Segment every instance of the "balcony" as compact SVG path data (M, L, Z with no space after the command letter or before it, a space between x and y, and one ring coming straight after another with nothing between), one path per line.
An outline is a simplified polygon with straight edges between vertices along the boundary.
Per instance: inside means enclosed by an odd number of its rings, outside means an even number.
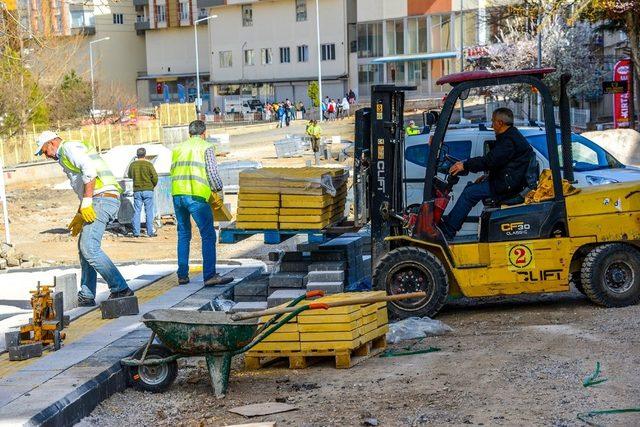
M88 36L95 35L96 31L95 26L82 26L80 27L72 27L70 30L72 35L77 35Z
M196 5L200 8L206 8L219 6L223 6L227 4L225 0L198 0Z
M136 6L145 6L149 5L149 0L133 0L133 5Z
M150 21L146 20L142 20L135 22L135 30L138 31L143 31L148 30L151 28L151 24Z

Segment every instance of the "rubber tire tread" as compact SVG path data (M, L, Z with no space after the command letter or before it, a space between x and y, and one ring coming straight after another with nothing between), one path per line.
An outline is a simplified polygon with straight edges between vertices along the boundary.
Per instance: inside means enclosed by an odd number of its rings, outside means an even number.
M139 391L146 391L154 393L160 393L165 391L172 385L176 378L178 370L177 361L174 361L167 363L169 371L165 380L158 384L153 385L147 384L140 379L135 380L134 376L138 373L139 366L126 366L129 384ZM155 344L151 344L147 353L147 357L151 355L156 355L162 358L171 356L173 353L169 348L163 345ZM134 353L133 358L140 360L144 351L145 345Z
M581 284L585 294L593 303L607 307L623 307L637 304L640 300L640 271L635 271L636 280L635 291L629 298L622 300L616 300L608 297L602 282L597 279L605 273L601 270L607 257L618 252L623 252L635 257L637 265L640 265L640 252L632 246L620 243L614 243L612 244L604 244L596 247L588 253L583 262L581 268Z
M373 274L373 282L376 290L382 290L390 294L386 287L386 276L392 267L402 262L409 260L418 261L423 265L432 273L435 283L435 297L429 300L430 304L417 310L407 311L401 309L391 302L387 304L389 314L392 319L400 319L412 316L425 317L423 316L433 317L440 311L445 304L449 293L449 285L445 268L440 260L433 254L421 248L406 246L392 250L380 259L375 268ZM385 278L380 280L377 278Z

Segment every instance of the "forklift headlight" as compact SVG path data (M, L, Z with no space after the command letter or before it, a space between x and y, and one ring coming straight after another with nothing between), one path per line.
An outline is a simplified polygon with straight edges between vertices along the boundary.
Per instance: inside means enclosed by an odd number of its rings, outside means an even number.
M611 178L607 178L599 176L590 175L586 175L586 180L589 185L601 185L614 183L618 183L620 181Z

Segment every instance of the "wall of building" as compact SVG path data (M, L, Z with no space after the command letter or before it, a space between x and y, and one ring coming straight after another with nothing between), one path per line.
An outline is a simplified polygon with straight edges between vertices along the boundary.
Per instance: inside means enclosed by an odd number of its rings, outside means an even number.
M242 27L241 5L214 7L210 9L210 14L217 14L218 18L213 20L209 27L209 34L212 54L211 59L212 82L267 81L274 81L290 79L316 79L318 72L318 57L316 31L316 16L315 1L311 0L307 1L307 20L300 22L296 22L296 9L294 0L282 0L278 1L252 3L253 13L253 26ZM346 7L345 0L321 0L320 5L320 43L335 43L335 60L322 61L322 76L340 76L348 74L347 61ZM232 67L220 68L220 51L232 51ZM309 58L307 62L298 62L296 47L307 44L309 51ZM254 65L243 65L243 50L254 49ZM272 63L263 65L261 61L261 52L262 48L271 48ZM289 47L290 55L290 63L280 63L280 47Z
M362 22L402 17L408 15L408 0L357 0L357 18L358 22ZM421 1L418 3L425 3L425 1Z
M193 26L185 27L170 28L146 31L146 43L147 75L195 74L195 56L194 33ZM207 25L199 24L198 29L198 47L200 72L209 72L210 61L209 56L209 41Z

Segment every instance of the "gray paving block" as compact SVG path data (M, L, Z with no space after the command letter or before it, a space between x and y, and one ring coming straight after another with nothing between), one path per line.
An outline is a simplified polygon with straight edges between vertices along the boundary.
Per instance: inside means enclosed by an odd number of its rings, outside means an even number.
M74 308L78 307L77 295L78 291L77 282L77 278L75 272L70 274L66 274L54 277L54 283L56 292L63 292L63 301L64 311L68 311Z
M344 286L342 282L316 282L312 283L307 283L307 291L317 290L321 290L325 292L325 294L333 294L340 293L344 292Z
M273 307L289 302L294 299L306 293L305 289L282 289L274 292L268 297L267 302L269 308Z
M20 337L20 332L19 330L15 330L13 331L5 332L5 348L14 347L19 345Z
M344 282L345 275L345 271L310 271L307 276L307 284L311 283L320 282Z
M139 314L138 300L136 296L128 296L130 297L117 298L104 300L100 305L100 309L102 313L102 319L113 319L122 316L136 315Z
M288 261L280 263L279 270L281 272L301 272L305 273L308 271L308 267L311 261Z
M257 280L252 280L240 283L234 287L234 296L256 296L267 295L269 284L269 279L267 278Z
M281 288L302 288L303 286L304 273L295 273L279 272L281 273L276 273L270 276L269 281L269 287L272 288L276 287Z
M240 302L235 305L230 311L230 313L245 312L253 312L265 310L268 308L267 301L260 301L258 302Z
M315 251L319 249L320 244L316 243L301 243L297 245L297 251L304 252L308 252Z
M42 356L43 348L41 343L35 343L29 344L8 347L10 361L18 361L25 360L30 358Z
M266 293L263 295L257 295L259 296L253 295L254 296L248 295L237 295L233 298L236 303L247 302L251 302L266 301L268 296Z
M309 272L316 271L344 271L347 266L345 262L340 261L338 262L319 262L310 264L308 270Z

